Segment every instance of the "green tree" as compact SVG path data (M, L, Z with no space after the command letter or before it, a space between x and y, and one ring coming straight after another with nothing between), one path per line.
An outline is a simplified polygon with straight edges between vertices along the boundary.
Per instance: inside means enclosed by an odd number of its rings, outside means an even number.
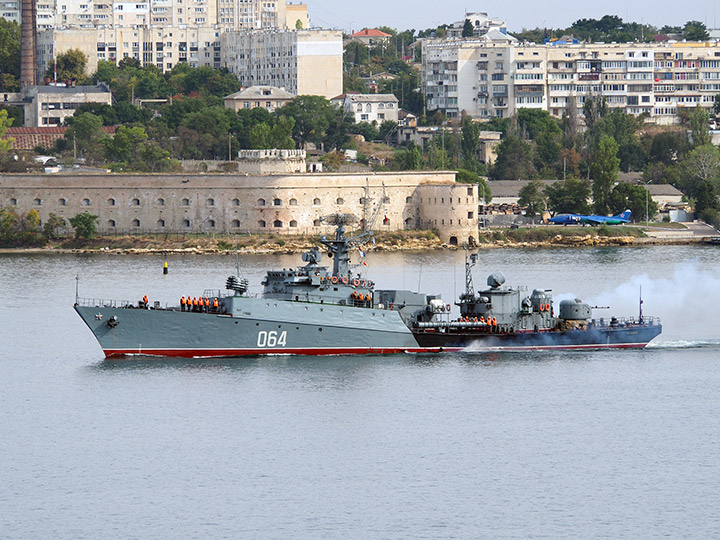
M692 141L693 146L703 146L711 143L711 135L708 127L709 121L709 114L706 110L699 106L692 110L689 117Z
M716 94L714 98L713 111L715 115L720 115L720 94Z
M139 59L131 57L125 57L120 60L117 65L119 69L123 70L128 68L135 69L141 69L142 65Z
M608 203L609 195L613 185L617 178L621 159L617 158L618 146L614 139L608 136L603 136L600 140L593 160L591 164L591 170L593 181L593 198L595 211L602 215L607 214L608 210Z
M418 146L414 144L410 144L405 150L397 150L395 153L394 160L400 170L417 170L422 169L424 161L422 152Z
M251 149L268 149L273 148L271 140L271 129L266 123L262 122L252 127L250 134Z
M473 37L474 33L474 28L471 21L469 21L471 20L466 18L464 22L462 33L462 37L464 38L469 37Z
M456 182L461 183L474 184L478 185L478 195L482 198L484 192L484 200L486 204L492 200L492 192L487 180L473 171L462 169L458 169L456 176Z
M62 229L67 225L65 219L53 213L50 213L47 221L43 225L43 235L46 240L51 240L59 238L60 230Z
M663 132L654 136L650 145L649 152L649 159L651 163L655 163L660 162L666 165L669 165L682 159L686 153L688 148L687 138L682 134L678 132Z
M614 215L622 212L628 209L632 211L632 216L637 219L641 219L646 216L646 201L649 218L653 218L657 212L657 204L649 194L648 190L644 186L631 184L626 182L620 182L611 191L608 201L609 212Z
M75 229L75 239L90 239L95 235L97 231L96 227L98 218L99 216L91 214L87 212L82 212L69 219L70 225Z
M590 196L591 188L590 183L585 180L581 180L572 178L569 178L546 187L544 191L547 197L548 210L557 214L564 213L590 214L590 207L588 200Z
M78 151L89 159L93 160L98 157L98 146L103 138L103 133L101 129L103 123L102 118L91 113L87 112L73 117L73 123L66 132L65 137L70 148L75 147Z
M518 205L525 208L526 215L532 217L540 213L546 209L547 205L547 197L543 190L543 185L537 180L533 180L520 189L519 196Z
M139 160L141 151L148 136L143 127L138 127L119 126L113 138L107 138L105 142L107 159L111 161L125 162L132 167L132 164Z
M366 142L372 141L378 139L379 133L377 129L371 124L367 122L361 122L354 125L351 131L356 134L362 135Z
M12 119L8 118L8 114L7 110L0 109L0 161L4 156L4 154L8 152L12 147L13 141L14 143L14 138L9 138L5 139L3 138L8 129L12 124Z
M21 29L19 24L15 22L0 18L0 91L9 92L14 92L19 91L20 65L21 61L20 42Z
M467 116L463 119L462 126L462 137L461 141L462 159L462 164L465 169L472 171L477 171L480 164L478 158L480 146L480 135L481 127L473 121L471 117Z
M511 135L507 135L498 146L496 150L497 157L492 169L492 177L495 179L510 179L514 180L523 179L529 179L533 178L536 172L533 163L533 150L530 144L517 136Z
M292 134L302 149L309 141L319 145L325 137L330 125L331 119L339 112L332 106L328 100L321 96L302 95L295 98L281 108L277 110L276 114L295 118L295 123Z
M70 49L57 55L55 59L50 61L46 73L46 77L54 78L56 72L58 81L79 81L85 77L85 71L87 63L87 56L79 49Z
M705 41L709 39L709 34L705 25L705 24L699 21L687 21L683 29L683 37L688 41Z

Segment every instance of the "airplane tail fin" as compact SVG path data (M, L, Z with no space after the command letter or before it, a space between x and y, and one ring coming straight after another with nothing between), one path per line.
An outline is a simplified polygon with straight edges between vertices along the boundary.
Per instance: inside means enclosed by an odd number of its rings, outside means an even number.
M629 220L630 218L632 213L631 210L628 209L614 217Z

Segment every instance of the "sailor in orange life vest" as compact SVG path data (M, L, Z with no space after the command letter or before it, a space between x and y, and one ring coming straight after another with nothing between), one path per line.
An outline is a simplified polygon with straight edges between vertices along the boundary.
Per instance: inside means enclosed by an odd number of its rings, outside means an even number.
M185 297L183 296L181 296L180 303L181 311L185 311L186 303Z

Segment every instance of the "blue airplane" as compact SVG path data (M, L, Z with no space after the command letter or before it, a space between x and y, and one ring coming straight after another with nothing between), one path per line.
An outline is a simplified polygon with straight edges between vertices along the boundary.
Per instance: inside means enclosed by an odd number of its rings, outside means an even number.
M570 214L560 214L549 219L549 223L566 225L571 224L581 224L600 225L604 224L613 225L626 223L630 223L631 210L627 210L615 216L586 215Z

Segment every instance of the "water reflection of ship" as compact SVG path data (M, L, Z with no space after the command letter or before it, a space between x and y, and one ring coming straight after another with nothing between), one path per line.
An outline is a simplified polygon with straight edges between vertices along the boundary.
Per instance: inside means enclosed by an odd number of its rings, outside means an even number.
M363 276L364 265L351 265L351 254L363 255L362 246L373 238L365 226L356 235L347 235L346 227L357 220L348 214L336 214L323 219L336 227L334 236L319 238L332 262L332 268L322 265L322 254L316 247L301 256L306 265L294 269L268 270L262 282L263 293L257 296L249 294L247 281L237 275L227 279L226 287L230 294L207 290L203 296L213 300L209 309L186 311L179 306L163 307L156 303L143 309L128 302L76 299L75 309L96 337L107 357L135 354L158 356L203 357L282 354L326 355L331 354L375 354L472 350L509 350L643 347L661 332L660 321L652 317L593 319L591 307L577 299L561 301L556 315L550 291L507 287L502 273L491 274L487 280L488 288L475 293L471 273L478 256L466 253L466 288L456 304L460 309L460 317L452 318L451 307L440 296L398 289L378 289L373 281Z

